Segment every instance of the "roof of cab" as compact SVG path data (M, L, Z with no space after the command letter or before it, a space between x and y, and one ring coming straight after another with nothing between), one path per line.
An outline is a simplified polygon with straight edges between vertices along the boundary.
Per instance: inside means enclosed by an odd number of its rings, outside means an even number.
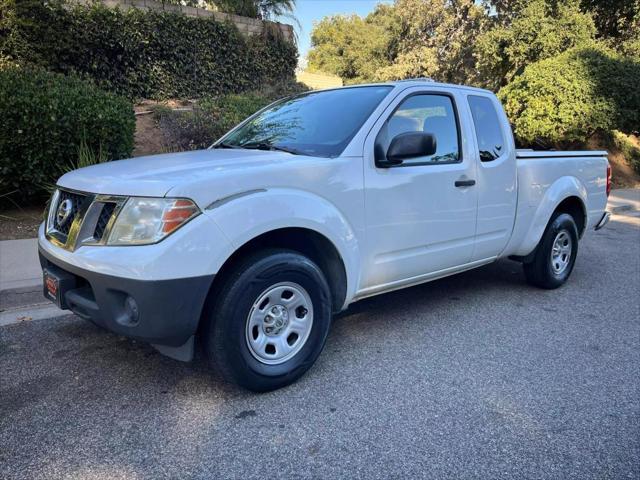
M464 85L437 82L430 78L424 77L412 78L386 82L382 82L361 84L349 85L341 87L333 88L331 90L336 89L369 86L378 86L387 85L397 87L407 87L425 86L425 84L431 85L439 87L444 87L454 89L471 91L494 95L494 92L486 89Z

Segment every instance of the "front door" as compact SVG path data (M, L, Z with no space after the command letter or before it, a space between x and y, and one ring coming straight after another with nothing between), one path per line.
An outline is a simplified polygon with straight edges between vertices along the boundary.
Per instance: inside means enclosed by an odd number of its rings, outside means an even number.
M364 165L366 223L366 250L360 294L364 295L425 279L437 272L462 266L471 260L476 227L477 195L475 185L476 163L467 148L470 133L461 129L456 104L463 100L451 94L434 89L427 92L414 87L394 101L374 127L365 142ZM433 155L406 160L400 165L389 168L379 168L375 163L375 151L385 152L392 139L400 133L422 131L436 135L437 150Z

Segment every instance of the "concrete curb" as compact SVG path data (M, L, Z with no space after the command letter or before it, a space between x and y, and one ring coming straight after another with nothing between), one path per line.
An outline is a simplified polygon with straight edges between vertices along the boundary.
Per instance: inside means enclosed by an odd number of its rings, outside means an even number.
M621 205L614 207L610 208L609 211L613 214L615 214L628 211L638 211L633 206L629 204L624 204L626 205Z
M42 285L1 290L0 293L0 326L7 325L24 321L58 317L70 313L61 310L43 296Z
M631 211L640 211L640 189L617 189L612 191L610 196L609 196L607 209L614 214Z
M0 311L0 327L22 322L26 321L47 319L60 317L72 314L71 312L61 310L53 304L49 302L48 303L23 307L13 308L2 311Z

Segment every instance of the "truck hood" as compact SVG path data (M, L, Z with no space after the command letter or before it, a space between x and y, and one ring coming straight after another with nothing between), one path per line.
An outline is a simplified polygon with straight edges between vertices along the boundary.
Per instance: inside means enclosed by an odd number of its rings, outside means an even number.
M185 185L213 175L220 175L257 166L267 168L272 165L279 165L296 160L296 156L285 152L239 149L211 149L140 157L104 163L80 169L67 173L59 179L58 185L65 188L92 193L116 195L165 196L173 187Z

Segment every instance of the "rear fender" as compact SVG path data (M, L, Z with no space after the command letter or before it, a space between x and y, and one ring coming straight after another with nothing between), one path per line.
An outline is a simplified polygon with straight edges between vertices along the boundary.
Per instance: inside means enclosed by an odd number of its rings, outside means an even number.
M532 252L538 244L550 220L552 215L559 205L566 199L570 197L576 197L580 199L584 212L586 212L585 206L587 203L587 193L586 189L578 179L572 176L565 176L558 179L548 188L544 192L539 201L536 209L530 221L528 230L519 246L513 254L517 256L525 256ZM535 196L530 199L535 202Z

